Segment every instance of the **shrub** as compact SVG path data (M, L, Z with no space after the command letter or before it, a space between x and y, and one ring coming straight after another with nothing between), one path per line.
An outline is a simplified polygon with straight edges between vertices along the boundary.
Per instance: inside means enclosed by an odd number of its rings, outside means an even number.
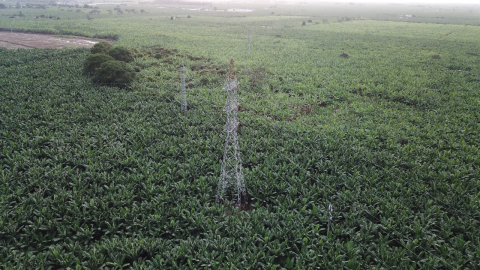
M103 41L100 42L94 45L91 49L91 53L94 54L99 53L108 54L111 49L112 49L112 45L107 42Z
M135 73L133 69L124 62L115 60L111 60L103 63L100 67L96 69L93 79L94 83L107 84L113 84L118 87L122 88L128 86L132 82L135 77Z
M134 60L134 59L131 52L127 49L123 47L113 47L109 52L110 56L119 61L130 62Z
M96 54L89 55L86 59L84 63L84 73L88 75L90 75L94 74L96 69L98 68L104 63L108 61L114 60L114 58L109 55L104 54L100 53L96 53Z

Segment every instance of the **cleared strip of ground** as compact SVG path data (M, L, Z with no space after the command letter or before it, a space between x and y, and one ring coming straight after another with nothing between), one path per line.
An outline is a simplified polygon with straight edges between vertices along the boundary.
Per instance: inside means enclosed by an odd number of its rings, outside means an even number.
M4 47L8 49L27 48L65 48L84 47L89 48L99 42L99 40L80 37L61 37L53 35L40 34L24 33L10 32L0 31L0 47Z

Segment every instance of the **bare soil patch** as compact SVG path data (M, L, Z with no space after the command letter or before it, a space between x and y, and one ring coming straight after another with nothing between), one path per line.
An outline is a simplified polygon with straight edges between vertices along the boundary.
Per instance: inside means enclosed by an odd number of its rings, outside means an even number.
M62 37L53 35L43 34L21 33L12 32L0 31L0 47L4 47L8 49L27 48L72 48L81 47L90 48L101 40L78 37Z

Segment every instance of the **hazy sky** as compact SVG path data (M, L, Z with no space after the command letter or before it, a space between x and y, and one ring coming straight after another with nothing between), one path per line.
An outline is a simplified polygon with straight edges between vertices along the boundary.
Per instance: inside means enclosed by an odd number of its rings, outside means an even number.
M480 6L480 0L417 0L419 1L411 0L309 0L311 1L305 0L307 2L318 2L325 1L332 2L361 3L369 2L386 3L386 4L391 3L408 4L412 3L416 3L443 4L479 4Z
M368 3L399 4L471 4L480 5L480 0L280 0L278 1L295 2L319 3L322 2L345 3ZM232 0L192 0L195 1L218 2L229 2ZM269 0L257 0L262 3L269 2ZM237 0L238 2L242 2L242 0ZM248 0L246 1L250 2L253 0Z

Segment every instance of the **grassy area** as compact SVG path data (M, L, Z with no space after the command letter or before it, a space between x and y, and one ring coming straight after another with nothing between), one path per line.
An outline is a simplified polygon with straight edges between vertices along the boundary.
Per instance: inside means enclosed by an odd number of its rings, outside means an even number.
M130 48L137 58L131 63L138 75L130 90L94 85L81 72L88 49L0 51L0 161L1 171L0 200L0 260L6 269L91 269L106 268L161 269L194 268L225 269L383 269L475 269L480 267L480 236L479 81L478 7L444 9L430 16L437 7L391 7L339 5L315 6L255 6L253 13L196 11L152 4L120 6L124 14L107 14L117 6L100 6L100 15L82 7L80 13L60 7L41 9L2 9L0 14L24 13L25 17L0 16L0 29L117 38L116 44ZM222 156L225 94L222 88L229 59L235 59L240 86L240 145L248 193L253 199L254 211L241 211L228 204L214 203ZM189 112L180 113L178 70L183 63L187 68ZM329 203L333 205L332 227L328 236ZM50 12L61 20L32 18ZM246 8L240 5L219 4L216 9ZM399 18L398 12L416 17ZM124 12L133 8L139 13Z

